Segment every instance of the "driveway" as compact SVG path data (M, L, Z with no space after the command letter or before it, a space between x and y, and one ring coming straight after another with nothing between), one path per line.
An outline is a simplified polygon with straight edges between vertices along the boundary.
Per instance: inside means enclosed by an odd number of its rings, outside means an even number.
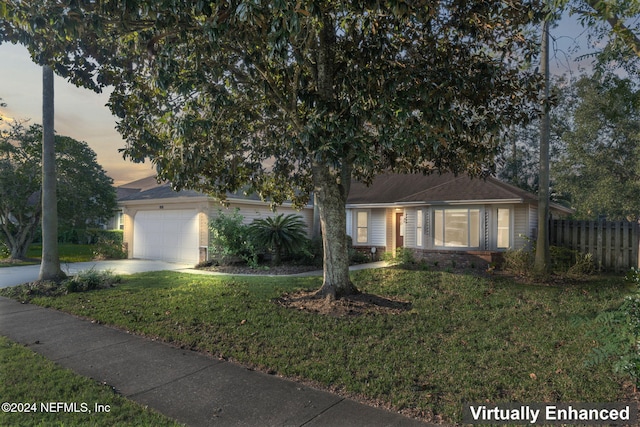
M172 270L174 271L191 269L192 265L172 263L154 260L145 260L128 259L124 260L117 260L97 261L73 263L61 263L62 270L68 275L73 275L79 272L92 269L99 270L110 270L117 274L130 274L151 271ZM0 268L0 288L12 286L37 280L39 273L40 265L30 265L26 266L6 267Z

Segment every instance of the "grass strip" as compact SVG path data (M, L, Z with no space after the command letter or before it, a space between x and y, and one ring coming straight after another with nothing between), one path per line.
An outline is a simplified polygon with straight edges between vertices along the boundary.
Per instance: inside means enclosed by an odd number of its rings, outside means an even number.
M623 378L614 376L607 364L585 367L583 360L596 344L588 333L594 326L591 320L601 311L617 306L627 291L620 278L598 278L592 281L560 286L524 285L505 278L481 278L470 275L388 268L355 272L351 278L362 292L410 301L413 309L401 314L335 318L282 307L272 301L286 292L319 288L321 278L214 277L165 272L152 272L129 276L115 288L57 297L37 298L32 302L62 310L195 350L204 351L265 371L318 383L347 395L382 404L398 411L430 421L460 422L463 402L610 402L624 399Z
M110 387L81 376L59 366L26 348L0 335L0 396L2 396L3 410L0 414L0 426L102 426L109 427L117 425L128 426L180 426L176 422L125 398L115 393ZM96 404L100 405L100 412L96 412ZM5 412L5 409L12 410L16 412ZM6 408L6 403L13 404Z

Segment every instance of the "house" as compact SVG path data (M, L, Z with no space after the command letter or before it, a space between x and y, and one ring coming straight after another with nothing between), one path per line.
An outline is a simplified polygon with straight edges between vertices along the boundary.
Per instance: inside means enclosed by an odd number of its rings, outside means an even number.
M400 247L409 248L419 256L431 259L456 257L469 260L469 255L491 263L495 254L511 248L522 248L535 236L537 225L537 196L492 178L472 179L465 175L442 174L418 175L385 174L377 176L369 187L357 182L353 182L347 204L347 230L356 249L370 253L373 247L377 255L387 251L393 252ZM221 209L231 211L238 207L247 224L257 218L274 215L267 204L254 195L229 194L226 207L207 195L194 191L173 191L168 183L158 184L153 176L117 188L121 210L119 227L124 230L124 240L130 258L158 259L193 264L206 259L209 236L208 222ZM314 209L311 203L298 212L289 203L278 208L277 213L298 213L308 225L311 236L314 223ZM555 217L569 215L572 211L559 205L552 205L552 212Z
M354 247L362 251L394 251L399 247L409 248L420 258L455 260L466 262L475 258L489 262L496 261L495 255L508 249L524 248L537 235L537 196L491 177L482 179L447 173L426 175L416 174L383 174L376 177L370 186L357 182L353 182L347 204L347 232L352 236ZM552 203L550 211L553 217L562 217L571 214L572 210Z
M227 195L226 206L205 194L192 190L173 191L169 183L158 183L155 177L148 177L117 188L118 196L118 204L120 208L118 228L124 229L123 240L130 258L153 259L190 264L196 264L207 259L209 239L209 221L220 211L231 213L238 207L247 224L258 218L274 215L269 206L260 200L257 195L247 196L239 193ZM313 211L311 204L300 211L294 210L289 203L279 207L276 213L298 213L303 219L312 230Z

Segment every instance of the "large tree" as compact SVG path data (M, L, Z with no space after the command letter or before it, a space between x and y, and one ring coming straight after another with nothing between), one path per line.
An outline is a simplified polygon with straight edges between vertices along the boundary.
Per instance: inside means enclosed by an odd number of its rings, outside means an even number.
M637 82L611 74L582 77L566 90L571 94L564 100L568 105L560 106L566 111L568 128L561 137L566 150L554 166L553 173L557 182L557 190L565 194L575 209L577 217L583 219L596 219L603 216L613 220L625 219L635 221L640 219L640 137L640 89Z
M177 2L169 0L86 2L51 0L11 2L3 24L4 38L27 43L37 61L52 62L58 72L88 86L114 85L109 107L119 118L118 128L128 142L123 154L138 162L148 158L157 165L159 177L170 180L176 188L189 187L220 195L246 187L276 204L290 198L300 206L313 191L319 209L325 257L323 285L318 294L336 297L357 291L349 280L345 230L346 220L345 204L352 178L368 182L380 171L432 173L445 170L481 175L490 172L498 145L496 137L504 127L535 115L526 109L537 93L539 77L530 71L529 61L538 51L537 38L527 32L531 22L542 14L539 1L338 1L251 1Z
M13 258L23 258L29 245L36 235L42 217L41 190L42 126L36 125L26 127L16 125L0 135L0 235L7 244ZM57 200L60 226L82 228L94 226L111 217L116 206L115 191L112 186L112 181L97 162L95 154L87 144L65 136L56 136Z

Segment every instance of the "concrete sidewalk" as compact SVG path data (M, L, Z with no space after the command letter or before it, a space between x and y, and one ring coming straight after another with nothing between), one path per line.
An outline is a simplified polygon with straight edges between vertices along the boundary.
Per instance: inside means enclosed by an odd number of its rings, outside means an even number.
M424 426L428 425L390 412L364 405L348 399L274 376L254 371L198 353L173 347L88 321L57 311L0 297L0 334L26 346L53 361L80 374L108 384L125 396L190 426Z

